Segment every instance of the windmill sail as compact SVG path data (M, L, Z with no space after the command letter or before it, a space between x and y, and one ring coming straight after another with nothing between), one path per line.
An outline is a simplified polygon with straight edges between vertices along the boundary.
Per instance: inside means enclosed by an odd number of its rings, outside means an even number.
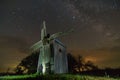
M42 45L42 41L41 40L39 41L32 46L30 48L32 52L39 50Z
M68 30L70 31L60 32L56 33L51 35L49 39L50 40L52 40L58 37L66 35L74 31L73 30L73 29Z

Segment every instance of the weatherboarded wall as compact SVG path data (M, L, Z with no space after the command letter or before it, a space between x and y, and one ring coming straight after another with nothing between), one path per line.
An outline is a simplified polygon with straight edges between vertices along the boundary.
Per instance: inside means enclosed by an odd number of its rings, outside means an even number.
M67 73L68 71L68 66L67 59L66 48L60 41L55 39L53 43L54 51L54 73Z

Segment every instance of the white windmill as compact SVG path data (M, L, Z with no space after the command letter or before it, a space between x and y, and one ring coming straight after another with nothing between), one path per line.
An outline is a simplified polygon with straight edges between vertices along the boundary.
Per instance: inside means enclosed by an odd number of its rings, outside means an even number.
M31 48L32 52L37 51L35 50L40 50L39 58L38 60L37 73L44 73L42 74L48 73L52 73L50 72L57 73L67 73L68 69L67 59L66 50L66 49L62 43L58 40L56 38L60 36L65 35L73 31L74 30L71 30L67 32L59 32L51 35L51 37L48 33L47 35L46 29L46 25L44 20L43 25L43 27L41 31L41 40L34 44ZM59 54L60 53L62 54Z

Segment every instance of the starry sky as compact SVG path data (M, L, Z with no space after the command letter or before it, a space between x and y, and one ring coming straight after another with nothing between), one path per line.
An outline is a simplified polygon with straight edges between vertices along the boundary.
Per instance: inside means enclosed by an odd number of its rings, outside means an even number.
M65 31L70 30L68 29L74 28L74 32L67 35L59 38L67 47L68 52L70 53L77 58L78 55L82 55L87 60L85 61L90 60L99 67L101 68L110 67L115 68L120 67L120 35L120 1L118 0L0 0L0 72L6 72L8 68L9 68L12 72L15 67L22 59L31 54L29 51L30 46L36 42L40 40L40 31L42 27L41 25L44 20L46 21L47 28L47 32L51 34L58 32Z

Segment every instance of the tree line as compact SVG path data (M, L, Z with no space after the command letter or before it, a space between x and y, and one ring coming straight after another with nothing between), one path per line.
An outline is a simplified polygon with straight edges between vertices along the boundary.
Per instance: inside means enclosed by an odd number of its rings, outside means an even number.
M94 63L90 61L86 62L84 60L82 56L80 56L78 57L78 61L73 57L75 56L73 56L69 53L67 54L68 64L68 69L69 73L79 73L85 71L95 70L99 68L98 67L94 65ZM33 53L25 58L19 63L15 69L15 73L18 74L20 74L29 73L27 74L31 73L35 73L37 68L38 59L39 53L37 52L35 53Z

